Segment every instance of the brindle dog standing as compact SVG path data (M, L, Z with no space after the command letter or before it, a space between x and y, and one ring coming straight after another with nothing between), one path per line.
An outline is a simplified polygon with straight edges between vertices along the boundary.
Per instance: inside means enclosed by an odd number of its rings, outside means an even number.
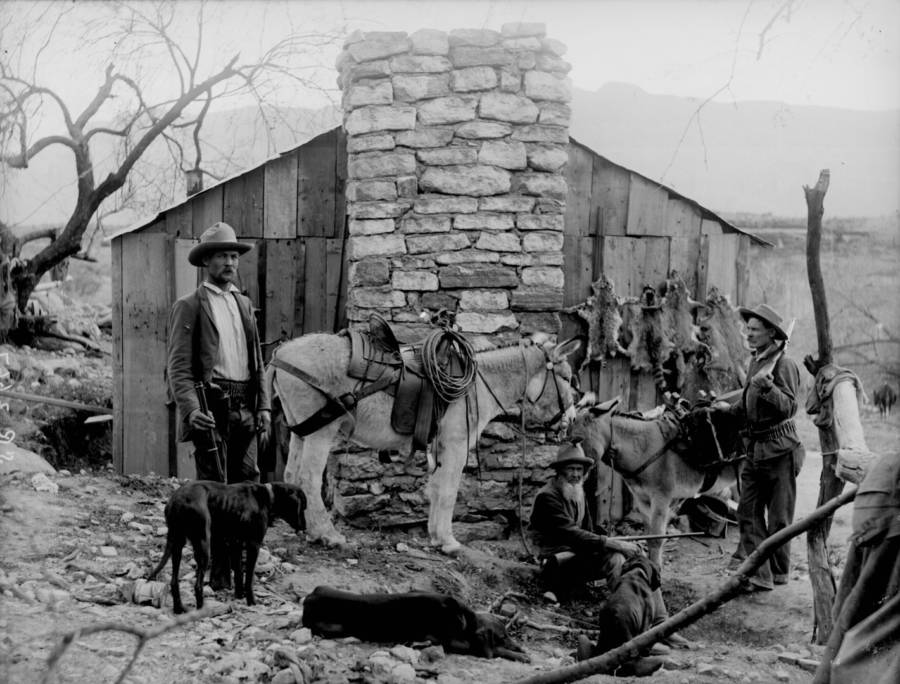
M255 605L252 583L259 549L269 526L275 518L282 518L296 531L304 529L305 496L299 486L282 483L265 485L248 482L228 485L217 482L200 480L187 483L172 494L165 508L165 517L168 528L167 541L163 557L148 578L152 580L164 566L168 559L172 557L172 576L170 584L173 598L173 609L176 614L185 612L181 600L178 578L183 546L187 539L191 541L197 568L194 589L197 610L203 607L203 584L209 564L211 545L223 544L228 550L231 568L234 573L234 586L235 598L245 597L248 605ZM246 551L246 561L243 569L241 563L242 553Z

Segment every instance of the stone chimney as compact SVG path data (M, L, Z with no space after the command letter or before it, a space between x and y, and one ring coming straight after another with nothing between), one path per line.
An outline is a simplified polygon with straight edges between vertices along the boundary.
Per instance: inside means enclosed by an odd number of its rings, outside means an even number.
M338 61L348 153L349 276L348 319L358 325L377 311L393 322L402 340L417 341L430 329L418 319L420 311L444 308L457 313L457 322L464 332L502 338L538 331L557 333L564 292L563 246L570 89L564 44L546 37L544 24L505 24L500 31L476 30L353 33L346 41Z

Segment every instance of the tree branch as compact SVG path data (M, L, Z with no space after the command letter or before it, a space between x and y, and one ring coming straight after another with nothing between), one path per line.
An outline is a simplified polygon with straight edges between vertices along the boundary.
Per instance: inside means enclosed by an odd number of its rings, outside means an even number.
M221 607L208 606L198 611L181 615L169 622L152 629L143 629L130 623L105 622L85 627L66 633L60 642L51 653L47 662L48 668L42 679L42 684L50 684L62 657L71 645L80 637L107 631L117 631L136 636L138 640L134 653L115 683L121 684L130 671L147 642L165 633L182 626L221 613Z

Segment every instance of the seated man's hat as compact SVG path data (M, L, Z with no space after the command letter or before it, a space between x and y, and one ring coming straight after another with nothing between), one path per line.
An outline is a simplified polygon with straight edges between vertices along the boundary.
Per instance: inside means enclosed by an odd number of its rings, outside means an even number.
M208 228L201 234L199 243L192 248L188 256L189 262L195 266L202 267L204 258L212 253L223 251L235 251L242 254L253 248L252 244L237 241L235 231L228 223L218 222Z
M561 446L557 453L555 461L549 465L555 469L558 470L569 465L580 465L587 469L595 464L591 459L587 458L579 444L568 443Z

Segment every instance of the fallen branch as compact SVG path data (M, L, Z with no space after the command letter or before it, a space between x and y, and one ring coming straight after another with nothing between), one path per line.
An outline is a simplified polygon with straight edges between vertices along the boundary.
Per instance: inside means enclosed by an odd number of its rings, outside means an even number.
M222 606L208 606L201 610L179 616L170 622L152 629L143 629L132 624L113 622L105 622L81 628L63 635L61 642L55 647L48 658L48 668L42 679L42 684L50 684L62 657L71 645L80 637L106 631L117 631L136 636L138 640L135 650L125 668L117 679L115 684L121 684L129 673L147 642L165 633L189 623L218 614Z
M43 331L42 335L76 343L94 351L105 354L110 354L110 352L88 338L80 335L64 334L55 332Z
M110 408L91 405L39 395L9 391L10 390L0 390L0 396L19 400L52 405L77 410L89 411L102 414L112 414L113 410Z
M590 629L571 627L567 627L546 623L539 623L529 619L524 619L518 623L539 631L553 632L561 634L582 634L589 637L598 637L601 631L597 629Z
M835 510L855 499L857 488L852 486L844 493L816 509L807 517L785 528L763 541L758 548L751 553L734 574L716 591L694 603L655 627L639 635L621 646L606 653L572 665L518 680L515 684L551 684L575 681L594 674L611 672L621 665L640 656L644 650L718 608L739 594L742 583L770 558L774 551L786 542L811 528L819 521L831 515Z

